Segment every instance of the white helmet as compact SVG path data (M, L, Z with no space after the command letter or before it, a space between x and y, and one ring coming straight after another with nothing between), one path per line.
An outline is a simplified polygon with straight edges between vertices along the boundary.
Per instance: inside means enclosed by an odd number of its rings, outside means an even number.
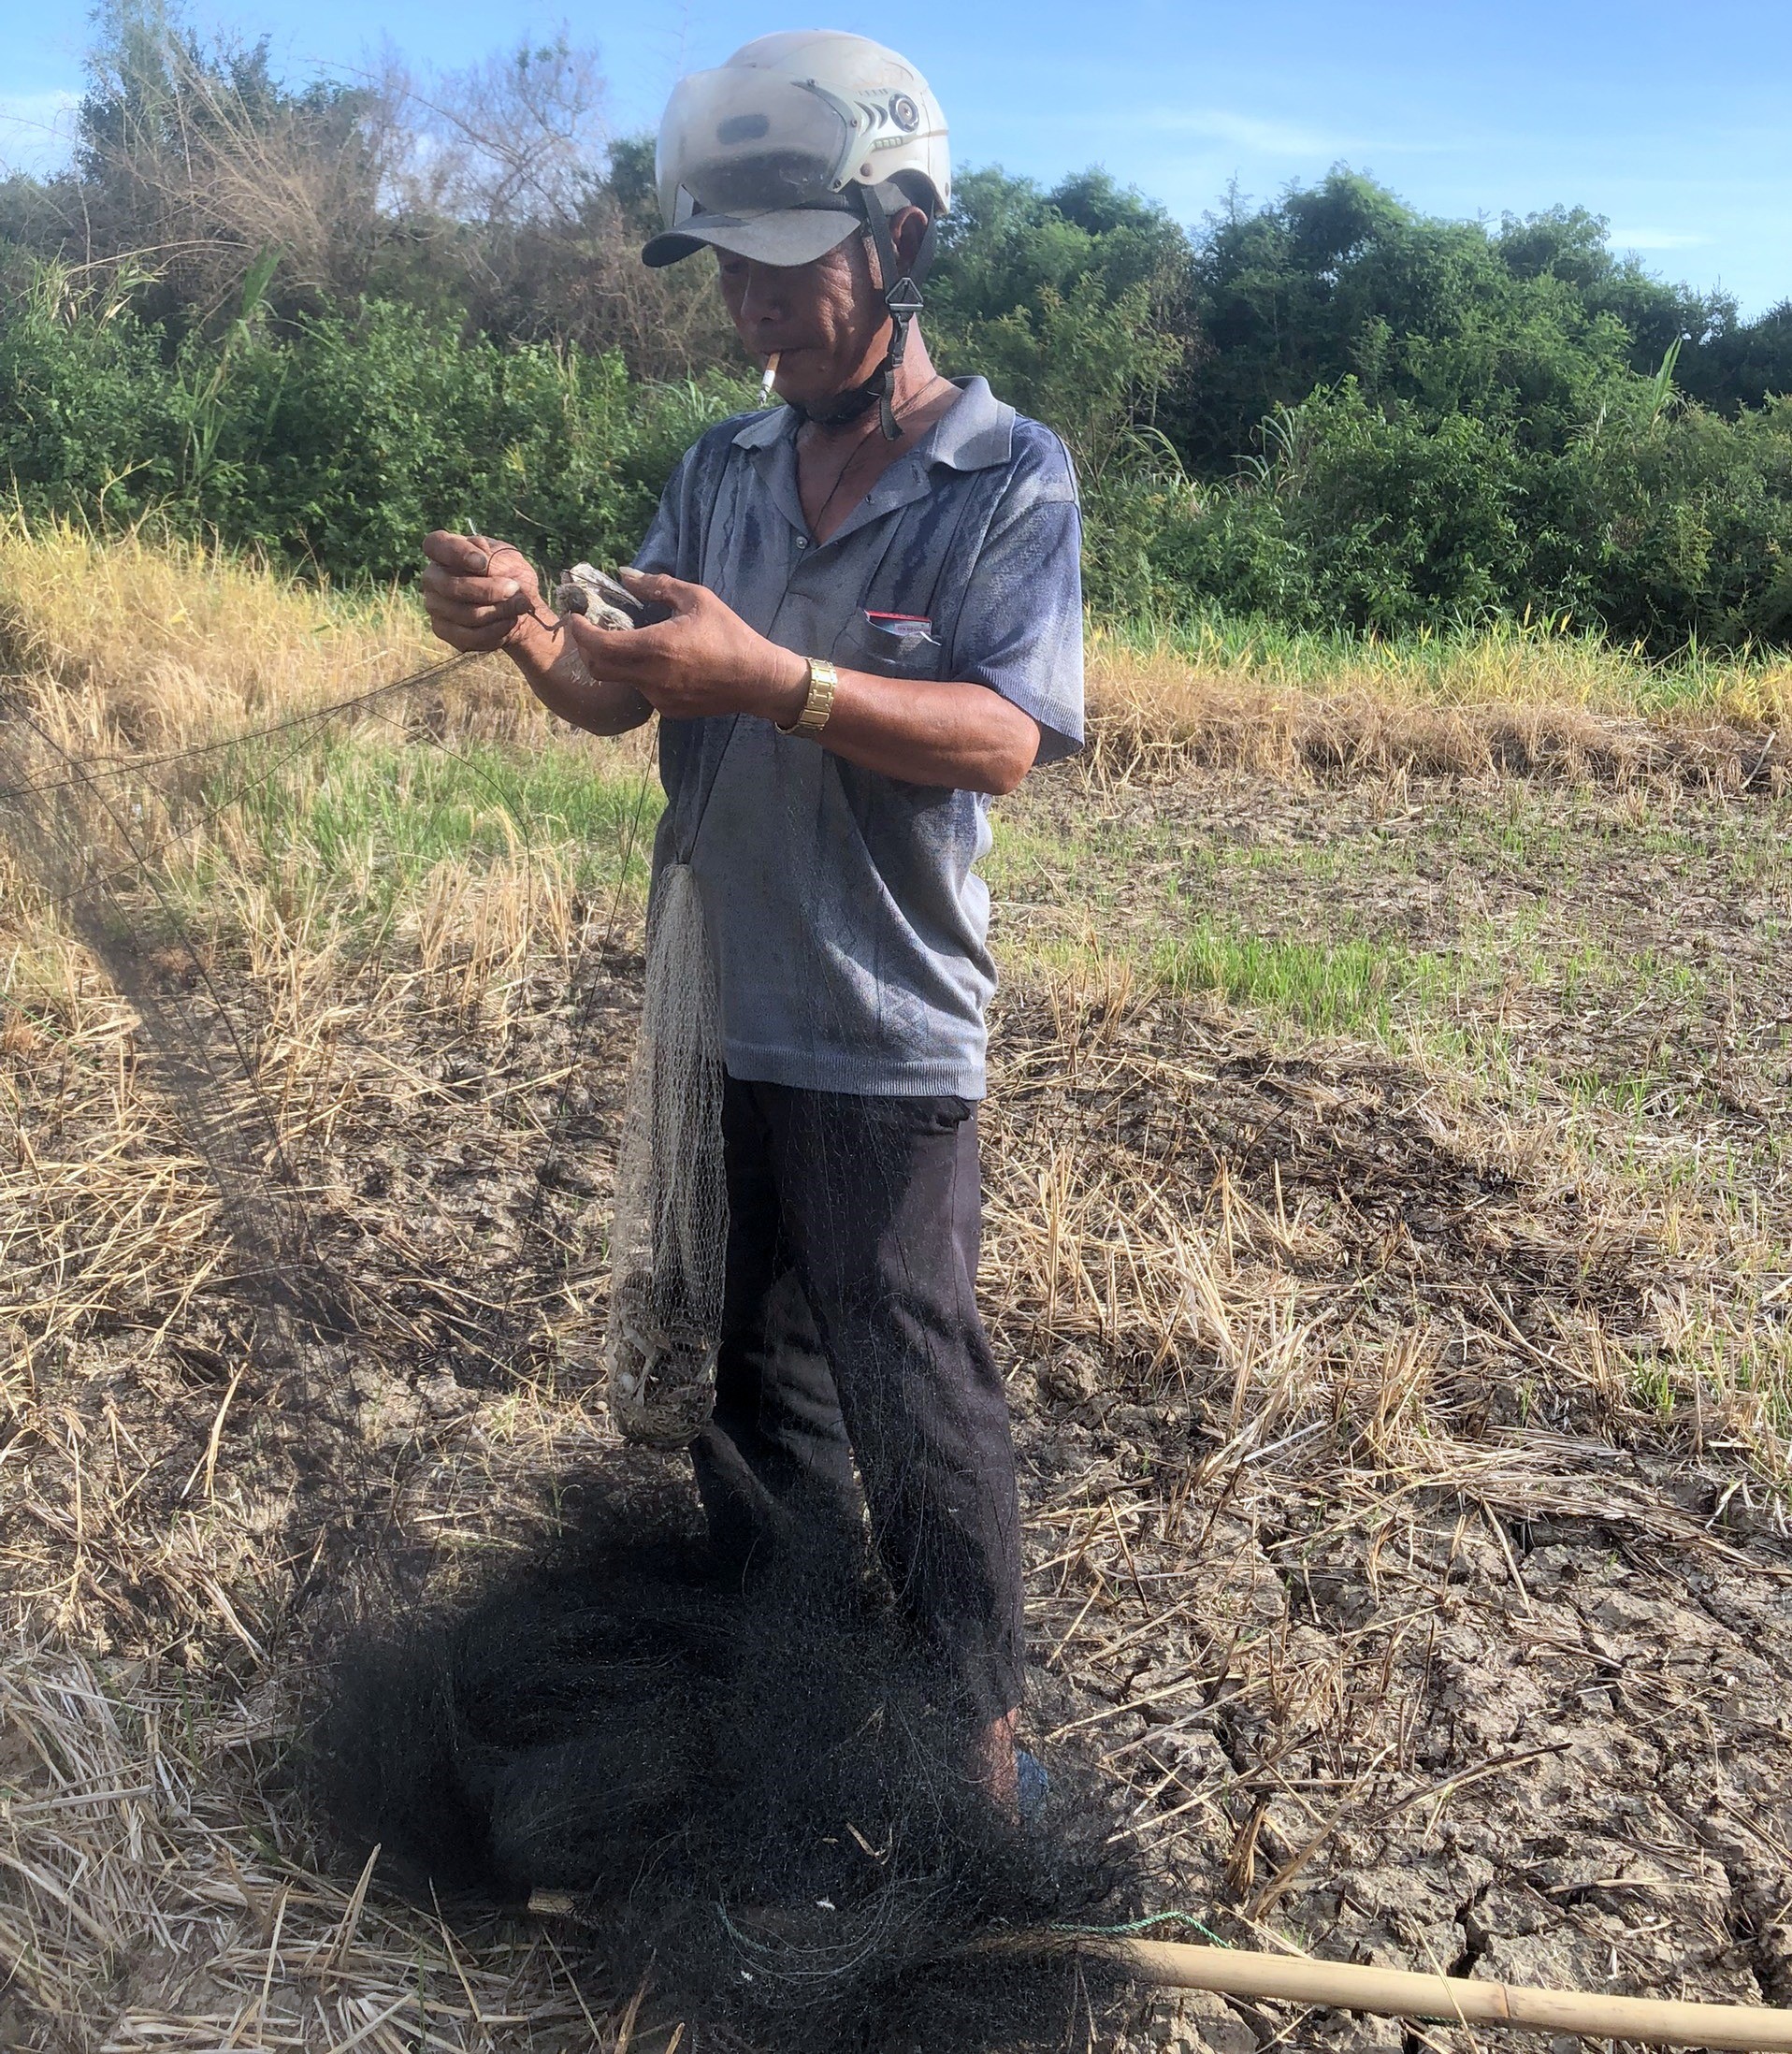
M811 263L863 225L876 234L887 215L917 203L935 218L950 205L948 133L941 108L920 73L895 52L865 37L835 31L800 31L763 36L739 50L719 68L686 76L673 89L659 129L656 169L664 231L646 244L642 256L650 267L673 263L707 244L776 267Z

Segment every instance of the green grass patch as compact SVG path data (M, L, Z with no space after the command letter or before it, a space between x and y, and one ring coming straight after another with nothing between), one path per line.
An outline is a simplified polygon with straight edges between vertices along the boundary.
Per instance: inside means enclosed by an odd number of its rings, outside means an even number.
M319 741L297 756L263 743L214 768L200 797L211 828L185 883L202 910L206 895L241 867L245 843L252 871L306 906L325 905L350 931L383 931L431 874L455 861L478 868L550 860L580 892L645 889L653 830L664 801L656 777L633 766L605 764L594 752L557 745L537 751L489 743L383 742L347 733Z
M1151 953L1150 968L1154 980L1172 992L1210 991L1229 1004L1290 1019L1317 1034L1394 1039L1396 1009L1440 1010L1461 989L1457 965L1442 955L1360 938L1334 943L1260 936L1232 932L1208 919L1198 919L1183 933L1162 939Z

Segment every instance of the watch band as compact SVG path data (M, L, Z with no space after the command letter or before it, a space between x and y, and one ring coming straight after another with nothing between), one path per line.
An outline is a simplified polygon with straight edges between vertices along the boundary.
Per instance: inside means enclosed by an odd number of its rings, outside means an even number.
M811 657L806 659L809 675L809 687L804 706L796 720L788 726L781 726L779 731L795 738L812 739L820 734L830 718L839 680L835 666L826 659Z

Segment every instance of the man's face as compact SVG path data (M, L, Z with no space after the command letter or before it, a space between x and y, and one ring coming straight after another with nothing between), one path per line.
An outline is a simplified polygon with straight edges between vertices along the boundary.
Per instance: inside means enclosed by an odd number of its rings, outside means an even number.
M887 345L888 319L863 236L856 232L815 262L798 267L773 267L718 250L719 282L725 304L744 346L757 356L780 355L775 387L782 398L805 405L817 405L863 382L875 369ZM926 217L913 208L892 219L892 233L900 257L906 262Z

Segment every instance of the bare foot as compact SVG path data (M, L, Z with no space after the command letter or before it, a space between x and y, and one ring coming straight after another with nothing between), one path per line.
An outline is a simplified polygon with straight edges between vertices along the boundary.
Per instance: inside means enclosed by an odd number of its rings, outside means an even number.
M1018 1708L988 1724L975 1739L973 1754L976 1778L996 1806L1006 1815L1019 1821L1019 1799L1016 1734L1019 1714Z

